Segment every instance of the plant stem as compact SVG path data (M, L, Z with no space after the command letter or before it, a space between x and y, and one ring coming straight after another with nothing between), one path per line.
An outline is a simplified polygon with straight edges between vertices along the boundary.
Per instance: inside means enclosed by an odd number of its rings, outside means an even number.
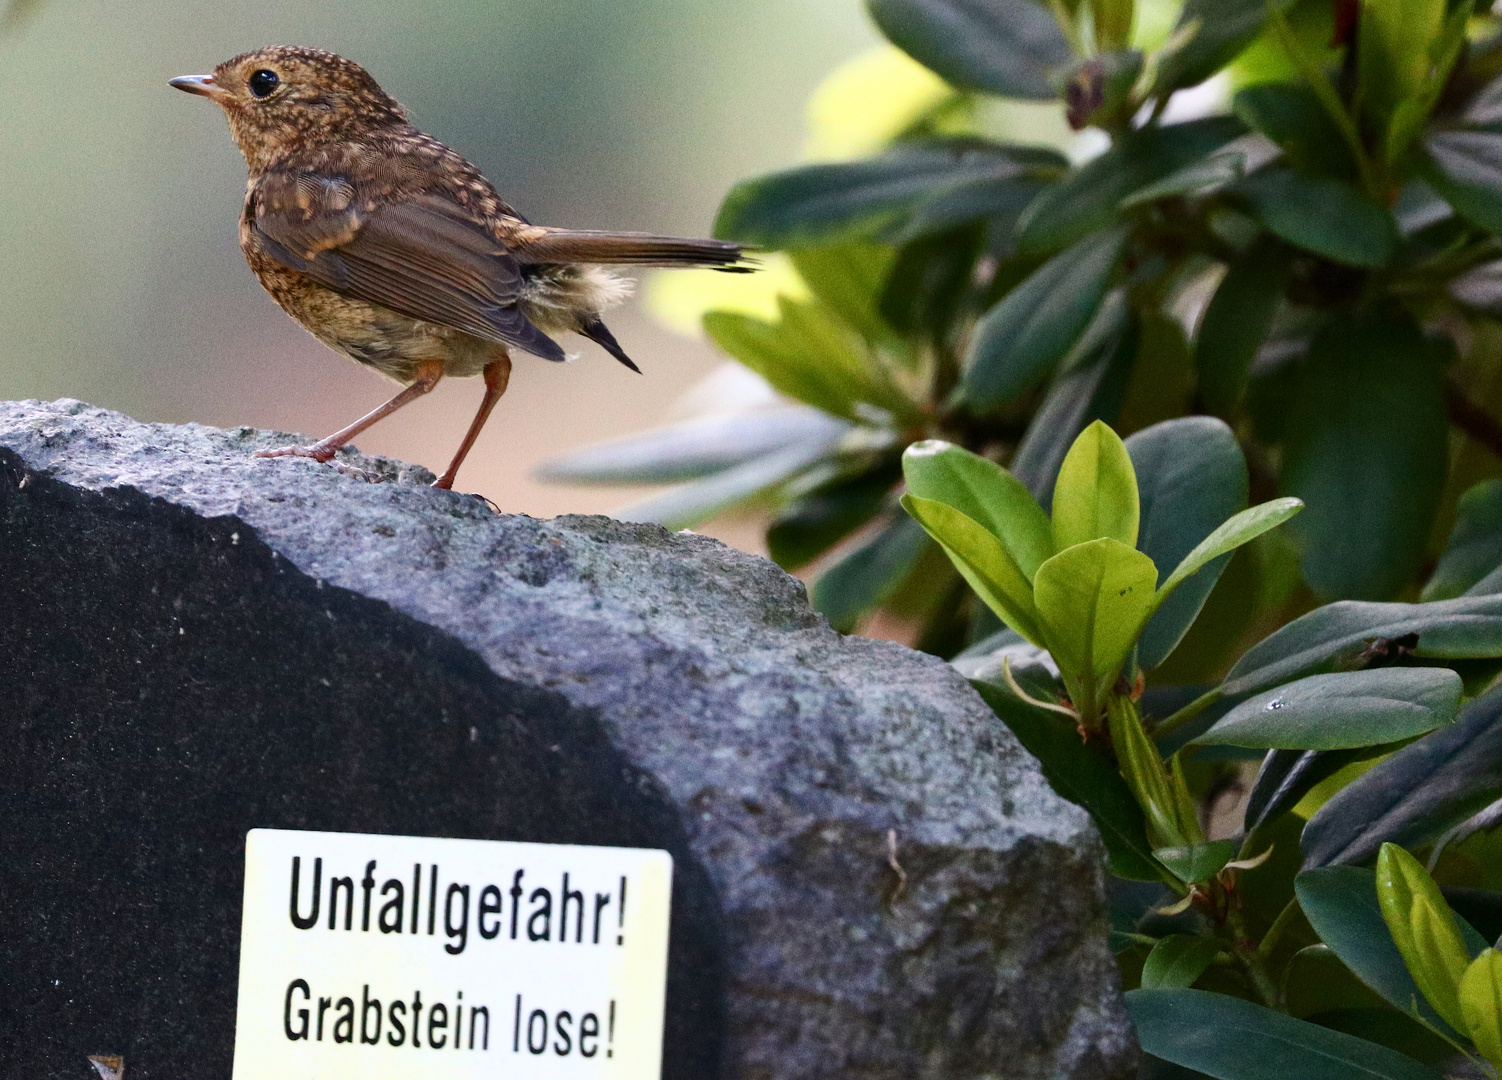
M1364 186L1369 194L1380 199L1381 195L1373 167L1353 120L1334 87L1319 66L1305 55L1294 31L1283 12L1270 1L1267 6L1270 22L1286 52L1337 127L1352 153Z
M1264 936L1256 951L1264 961L1270 957L1283 935L1292 924L1300 910L1298 899L1294 896L1276 918Z
M1219 701L1223 694L1223 687L1218 685L1155 725L1150 733L1155 742L1159 742L1194 719L1209 707Z
M1227 913L1226 926L1233 936L1232 953L1242 964L1256 992L1266 1006L1282 1012L1277 989L1268 971L1264 959L1257 948L1251 947L1247 939L1245 924L1240 912L1233 903Z

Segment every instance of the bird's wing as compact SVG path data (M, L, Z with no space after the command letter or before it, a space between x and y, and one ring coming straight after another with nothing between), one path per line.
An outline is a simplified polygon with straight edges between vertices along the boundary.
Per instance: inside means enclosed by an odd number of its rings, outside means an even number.
M286 267L304 273L341 294L377 304L413 318L454 328L482 339L515 347L553 361L566 359L558 344L538 330L517 307L523 281L517 259L477 220L449 201L427 195L365 209L346 180L289 174L265 179L256 195L253 221L267 254Z

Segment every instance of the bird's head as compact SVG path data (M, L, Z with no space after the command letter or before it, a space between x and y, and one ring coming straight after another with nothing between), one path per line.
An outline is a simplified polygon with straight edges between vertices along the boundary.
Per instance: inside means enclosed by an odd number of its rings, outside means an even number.
M226 112L234 138L252 169L264 168L293 151L348 139L406 123L406 110L382 90L362 66L329 52L303 47L273 46L242 54L217 66L209 76L183 76L169 81L173 87L211 99Z

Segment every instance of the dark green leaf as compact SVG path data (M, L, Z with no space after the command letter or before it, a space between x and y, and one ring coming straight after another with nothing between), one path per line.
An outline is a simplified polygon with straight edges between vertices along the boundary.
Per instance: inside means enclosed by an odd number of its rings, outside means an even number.
M1421 595L1424 601L1445 600L1465 594L1502 565L1502 481L1492 479L1480 483L1467 490L1458 503L1455 523L1445 550Z
M1220 1080L1355 1080L1440 1080L1440 1074L1404 1055L1344 1033L1329 1030L1228 995L1191 989L1140 990L1128 992L1125 1002L1144 1051L1187 1068L1196 1069Z
M1195 354L1201 400L1209 411L1221 415L1230 414L1244 393L1251 364L1265 340L1283 298L1288 281L1290 253L1282 243L1266 237L1253 244L1242 256L1232 263L1206 309L1199 328Z
M1292 245L1346 265L1368 268L1383 268L1391 259L1398 241L1396 223L1388 210L1367 198L1350 185L1328 177L1312 176L1274 166L1250 175L1230 189L1245 202L1268 229Z
M1115 228L1085 239L1052 259L1014 289L979 321L972 336L964 385L965 398L977 412L995 408L1031 388L1061 360L1084 332L1102 301L1128 236L1124 228Z
M1356 163L1343 136L1313 91L1305 84L1268 82L1246 87L1237 93L1234 103L1235 113L1252 128L1266 136L1284 150L1289 161L1299 171L1349 180L1357 176Z
M1502 234L1502 134L1490 131L1442 131L1428 135L1423 141L1430 161L1423 177L1463 217L1474 224L1491 232Z
M899 243L945 233L959 227L980 222L1000 221L1009 233L1016 220L1048 184L1045 180L1025 176L1021 177L985 177L964 179L931 195L917 206L896 238Z
M1249 834L1253 829L1264 828L1296 805L1315 786L1347 765L1371 754L1369 749L1329 752L1289 750L1271 750L1265 757L1250 794L1244 817L1244 828Z
M1138 351L1137 325L1128 319L1124 302L1112 302L1121 296L1117 292L1107 296L1099 314L1075 349L1079 359L1066 363L1055 376L1012 459L1010 470L1046 508L1051 505L1052 493L1058 470L1079 432L1095 419L1113 420L1119 411ZM1100 330L1098 345L1089 343L1098 326Z
M1152 126L1133 132L1105 153L1072 172L1064 181L1045 190L1019 220L1019 247L1025 251L1058 251L1110 225L1117 217L1119 204L1130 195L1204 158L1245 132L1243 125L1234 118L1218 117L1163 127Z
M1160 571L1175 566L1224 521L1247 506L1248 478L1244 457L1234 435L1224 423L1208 417L1189 417L1161 423L1130 436L1125 443L1136 473L1141 505L1141 521L1137 546L1152 559ZM1161 605L1150 621L1139 643L1138 664L1149 671L1169 657L1201 610L1230 557L1226 554L1197 572Z
M886 322L903 334L933 336L945 333L968 297L968 288L974 277L976 261L983 249L986 234L981 227L962 227L956 230L911 241L902 247L879 301L879 312Z
M1502 657L1502 596L1487 595L1423 604L1339 602L1320 607L1283 627L1246 652L1229 672L1223 689L1229 697L1255 692L1320 669L1335 660L1356 661L1368 648L1385 655L1388 642L1400 642L1403 649L1427 657L1450 659Z
M824 614L836 629L849 633L863 615L886 602L917 566L931 542L921 526L904 515L897 515L874 537L822 573L810 591L810 600L815 609Z
M1155 849L1153 855L1180 880L1190 883L1206 882L1222 870L1236 853L1236 843L1227 839L1193 845Z
M1121 209L1129 209L1151 202L1172 197L1201 198L1240 180L1246 173L1246 155L1231 145L1200 161L1188 165L1151 184L1132 193L1121 202Z
M849 425L812 408L781 407L691 420L612 441L592 445L541 464L534 473L539 480L554 483L611 484L645 484L675 482L709 475L796 446L831 448L849 429Z
M1319 810L1305 828L1301 842L1305 867L1365 863L1375 858L1383 842L1391 842L1407 848L1421 849L1452 827L1502 797L1502 689L1490 691L1466 705L1456 722L1401 749L1340 791Z
M1298 876L1295 887L1301 910L1323 942L1330 947L1360 980L1400 1011L1409 1012L1416 1003L1424 1020L1450 1030L1421 994L1388 930L1380 907L1374 871L1368 868L1338 866L1307 870Z
M1151 855L1142 812L1110 758L1083 742L1071 723L1064 718L1023 703L1003 687L989 682L974 682L975 688L1025 747L1041 763L1045 777L1059 795L1089 811L1105 842L1113 873L1132 880L1162 881L1161 871Z
M1197 27L1186 45L1164 58L1162 70L1157 83L1159 93L1197 84L1223 68L1260 35L1267 15L1268 0L1186 0L1178 24L1180 30ZM1293 0L1272 0L1271 6L1283 11L1291 6Z
M1143 989L1171 989L1189 987L1196 981L1220 951L1220 946L1215 939L1196 935L1173 934L1162 938L1155 944L1144 963L1141 980Z
M823 485L782 509L772 521L767 532L768 549L773 560L786 569L795 569L806 565L867 522L881 510L897 478L894 471L878 469L853 477L843 477Z
M909 212L924 199L965 179L1027 176L1035 168L1053 172L1058 157L1050 152L968 144L914 144L866 161L805 166L739 183L727 194L716 221L715 235L768 248L802 247L875 237L902 224Z
M959 89L977 90L1010 97L1048 99L1056 96L1049 77L1051 68L1070 62L1073 54L1048 8L1022 0L867 0L874 21L890 41Z
M1381 745L1410 739L1454 721L1462 690L1461 678L1449 668L1379 668L1361 671L1310 676L1243 701L1193 741L1201 745L1221 745L1298 750L1339 750Z
M1398 593L1411 579L1421 561L1444 484L1448 457L1448 428L1439 350L1409 320L1342 316L1330 322L1313 341L1288 423L1281 485L1284 493L1302 498L1309 508L1289 526L1300 547L1306 580L1322 595L1333 598L1383 599Z

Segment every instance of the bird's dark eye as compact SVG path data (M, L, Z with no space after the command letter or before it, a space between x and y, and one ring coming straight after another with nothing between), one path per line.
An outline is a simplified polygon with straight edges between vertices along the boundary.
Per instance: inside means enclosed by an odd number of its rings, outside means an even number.
M271 94L278 86L280 82L278 75L273 71L265 69L261 69L254 72L247 81L251 93L257 98L264 98Z

